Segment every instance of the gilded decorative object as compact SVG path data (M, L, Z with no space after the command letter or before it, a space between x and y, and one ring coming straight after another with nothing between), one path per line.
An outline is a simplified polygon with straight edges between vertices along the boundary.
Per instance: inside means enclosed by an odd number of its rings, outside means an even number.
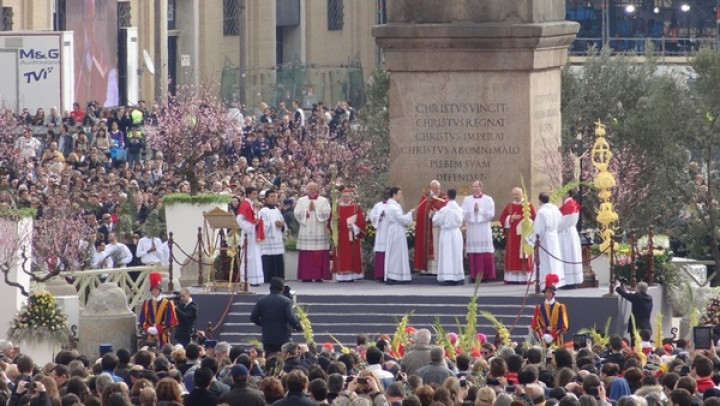
M593 164L597 170L593 183L598 191L598 196L601 202L597 211L596 219L599 225L601 239L600 250L605 251L610 246L610 242L614 235L614 229L613 224L618 221L618 214L614 210L613 205L610 201L613 193L609 190L616 185L615 178L608 170L609 164L612 157L611 148L605 137L605 126L599 121L595 123L595 134L596 138L591 153Z

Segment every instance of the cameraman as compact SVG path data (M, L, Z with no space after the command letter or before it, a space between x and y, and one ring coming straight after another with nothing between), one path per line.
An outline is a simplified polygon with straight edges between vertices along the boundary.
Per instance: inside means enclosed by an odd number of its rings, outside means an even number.
M282 345L287 342L291 341L291 336L293 331L304 331L298 318L293 309L293 304L292 300L283 295L284 286L284 279L277 277L273 277L270 282L270 294L260 299L254 307L250 316L250 320L255 324L261 327L262 331L262 342L265 353L269 356L272 353L281 351Z
M629 293L625 288L624 281L621 280L615 290L621 296L632 304L631 311L635 321L635 327L638 331L645 330L652 332L652 325L650 319L653 307L653 298L647 293L648 287L647 283L643 282L637 283L637 293ZM631 346L634 345L635 336L633 328L633 324L629 322L628 327L628 331L630 334Z

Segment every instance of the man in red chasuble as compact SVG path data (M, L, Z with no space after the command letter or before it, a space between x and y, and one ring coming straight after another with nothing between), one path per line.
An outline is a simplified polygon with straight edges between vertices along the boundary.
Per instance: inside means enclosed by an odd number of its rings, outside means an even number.
M437 274L437 254L439 239L439 227L433 227L432 222L432 217L434 213L444 207L447 202L446 197L440 193L441 185L439 181L433 180L430 184L430 190L420 198L420 202L415 212L416 226L415 232L413 270L417 272L424 273Z
M353 203L353 197L350 189L346 188L341 192L341 199L337 207L338 219L338 245L337 249L333 250L333 271L338 282L352 282L357 279L362 279L363 275L363 269L361 257L361 241L365 234L365 220L362 208L359 204Z
M521 249L522 234L519 225L523 217L522 209L523 205L523 192L521 188L517 187L512 190L513 201L507 204L503 210L500 217L500 222L503 227L506 239L505 254L505 264L504 279L506 283L526 283L534 281L533 265L532 256L524 254ZM535 220L535 210L533 205L529 202L530 214L531 219Z

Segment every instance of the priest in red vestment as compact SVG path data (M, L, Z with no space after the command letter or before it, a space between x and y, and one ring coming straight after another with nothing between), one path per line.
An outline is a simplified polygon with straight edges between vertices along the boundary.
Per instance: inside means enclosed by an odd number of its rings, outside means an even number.
M505 262L504 281L507 283L526 283L534 281L534 277L532 255L526 255L521 252L521 245L522 237L518 226L522 220L523 190L517 187L512 190L513 201L507 204L503 210L500 217L500 222L503 227L506 239L505 254ZM535 220L535 209L530 202L531 219Z
M338 246L333 252L333 271L338 282L352 282L357 279L362 279L363 275L363 271L361 249L361 241L365 234L365 220L362 208L359 204L354 204L351 189L345 188L341 194L341 200L337 207L338 219Z
M437 274L437 266L436 257L438 245L438 239L439 235L433 235L432 217L434 213L444 207L447 202L446 198L440 192L441 185L439 181L433 180L430 184L430 192L420 197L420 202L415 212L416 216L416 223L414 245L414 249L413 270L421 273Z

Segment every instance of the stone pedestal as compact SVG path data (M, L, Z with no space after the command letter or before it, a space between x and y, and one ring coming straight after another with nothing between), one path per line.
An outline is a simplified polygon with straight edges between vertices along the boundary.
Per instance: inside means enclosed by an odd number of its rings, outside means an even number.
M287 251L283 254L284 256L284 272L286 281L293 281L297 280L298 260L299 255L298 251ZM269 283L269 280L264 282Z
M77 296L77 291L75 287L67 282L63 277L57 276L45 282L45 286L47 290L55 296Z
M551 184L553 178L560 179L561 164L547 165L558 161L561 129L560 110L560 67L566 63L568 46L575 36L579 25L564 20L564 0L471 0L443 3L442 7L429 0L389 0L388 5L388 24L374 27L373 34L384 51L385 66L390 72L390 183L404 188L406 210L414 206L431 179L440 180L443 189L456 188L461 196L469 194L472 181L481 180L487 193L495 197L496 202L509 201L511 188L519 185L522 175L532 197L561 185Z
M44 341L34 341L30 342L26 341L19 342L20 352L23 354L30 356L36 365L44 366L46 364L54 361L54 356L62 349L60 345Z
M74 326L78 327L79 325L80 306L79 302L79 298L77 294L73 295L65 296L55 296L55 298L60 307L64 310L68 317L68 324L71 328Z
M99 356L99 344L104 343L111 343L115 349L125 348L133 353L136 345L135 340L137 329L137 319L134 313L128 308L126 295L118 286L109 283L105 283L92 290L84 310L80 313L79 328L79 339L78 352L88 355L92 359Z

